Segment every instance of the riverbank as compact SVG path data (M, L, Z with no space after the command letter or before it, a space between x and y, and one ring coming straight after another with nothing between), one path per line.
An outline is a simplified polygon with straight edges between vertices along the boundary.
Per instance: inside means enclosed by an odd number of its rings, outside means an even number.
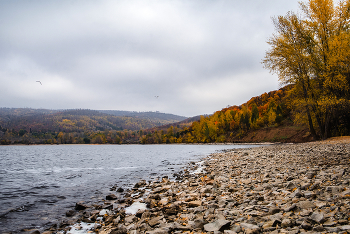
M67 211L67 220L43 233L55 233L83 233L92 232L104 234L127 233L225 233L341 233L350 232L350 171L349 167L350 137L345 137L319 142L295 144L283 144L247 149L236 149L228 152L212 154L202 162L192 164L182 172L177 174L177 181L171 181L165 177L156 181L140 181L130 190L124 192L122 188L118 188L97 205L78 201L74 210Z

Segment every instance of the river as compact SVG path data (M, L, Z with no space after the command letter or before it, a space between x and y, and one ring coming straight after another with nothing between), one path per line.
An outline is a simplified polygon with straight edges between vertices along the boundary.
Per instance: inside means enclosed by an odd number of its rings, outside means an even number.
M65 216L66 211L74 208L75 203L79 201L92 201L100 199L112 192L108 191L112 186L128 188L141 179L153 180L166 175L170 177L191 162L200 160L206 156L217 151L236 148L251 147L251 145L181 145L44 145L22 146L0 146L0 232L20 233L27 229L37 229L42 230L56 223Z

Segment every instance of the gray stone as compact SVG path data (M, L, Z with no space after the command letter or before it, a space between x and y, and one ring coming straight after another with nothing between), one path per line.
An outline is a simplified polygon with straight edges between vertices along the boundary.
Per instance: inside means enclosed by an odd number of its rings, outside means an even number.
M216 220L215 222L209 223L204 225L204 230L208 232L213 231L211 232L218 231L223 231L231 228L230 227L231 222L227 220Z
M325 230L323 226L322 225L318 225L313 227L313 231L320 232L324 231Z
M310 217L311 220L315 222L320 223L324 222L324 215L321 213L314 212Z
M240 226L245 229L258 230L260 229L260 227L256 225L248 223L240 223Z
M337 233L341 230L340 229L339 227L324 227L325 230L329 232L336 233Z
M161 219L164 217L157 217L150 219L148 222L148 224L152 227L156 225L161 223Z
M273 215L277 213L281 212L281 209L277 207L273 207L269 209L269 214Z
M306 230L311 230L312 229L312 225L306 221L303 221L301 225L302 228Z
M289 219L283 219L281 223L281 227L283 228L287 228L291 226L292 226L292 221Z
M345 226L340 226L340 229L344 231L350 230L350 225L343 225Z
M238 233L232 230L224 230L224 234L236 234Z
M316 207L312 202L308 201L301 201L298 203L298 207L301 209L312 209Z
M332 192L330 193L336 194L340 193L342 191L342 187L340 186L328 186L326 189L327 192Z
M152 231L147 231L144 233L149 234L168 234L169 232L170 231L166 228L158 228Z

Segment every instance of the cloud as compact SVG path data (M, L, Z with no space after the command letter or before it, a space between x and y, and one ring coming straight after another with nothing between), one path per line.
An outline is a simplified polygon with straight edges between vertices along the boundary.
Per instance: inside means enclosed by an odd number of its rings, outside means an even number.
M0 53L0 107L68 108L112 109L138 111L159 111L188 116L212 113L229 105L240 105L251 97L279 88L277 78L263 69L260 62L268 48L265 40L274 33L270 16L283 15L288 11L297 9L297 1L278 0L262 1L214 1L156 0L86 1L49 1L4 1L0 2ZM35 81L40 79L43 83L41 88Z

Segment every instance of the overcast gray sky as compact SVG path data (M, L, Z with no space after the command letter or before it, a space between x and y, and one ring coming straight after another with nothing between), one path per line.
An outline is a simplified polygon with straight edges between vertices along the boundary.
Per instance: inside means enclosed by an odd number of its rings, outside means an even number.
M298 2L293 0L248 0L244 1L232 0L131 0L97 1L93 0L27 1L18 1L2 0L0 6L0 107L23 107L57 109L83 108L100 110L104 109L138 111L157 111L186 116L210 114L229 105L239 105L256 96L279 88L277 76L264 69L261 62L268 47L266 40L274 33L271 17L298 10Z

